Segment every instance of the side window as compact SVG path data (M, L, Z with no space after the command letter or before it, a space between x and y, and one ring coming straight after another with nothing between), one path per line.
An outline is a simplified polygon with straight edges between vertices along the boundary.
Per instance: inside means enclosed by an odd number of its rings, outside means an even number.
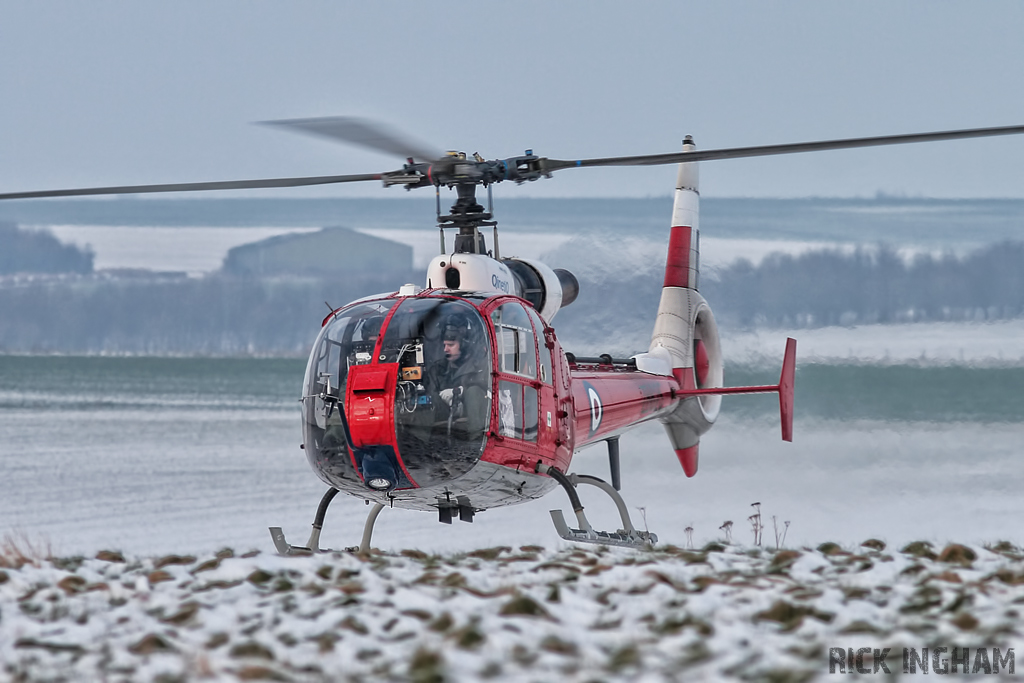
M538 397L536 388L511 381L504 380L499 383L499 431L502 436L533 442L537 442L538 428Z
M500 435L518 439L523 439L523 403L522 386L516 383L507 381L501 381L499 391L499 411Z
M537 342L531 317L519 302L510 302L499 307L491 315L498 347L498 363L501 372L519 377L520 381L506 379L500 380L498 401L500 432L503 436L536 443L538 437L538 390L523 380L536 380L539 372L550 383L550 352L546 356L547 367L538 366Z
M534 325L537 336L539 353L540 373L540 377L541 381L547 384L552 384L552 368L551 351L546 345L543 333L545 326L539 315L534 310L530 310L529 313Z
M538 399L537 390L530 386L523 386L524 398L524 434L523 438L527 441L536 442L538 437Z
M491 314L498 346L499 367L502 372L519 375L533 379L537 377L537 359L536 340L530 319L525 309L517 301L500 306ZM550 354L547 362L550 366Z

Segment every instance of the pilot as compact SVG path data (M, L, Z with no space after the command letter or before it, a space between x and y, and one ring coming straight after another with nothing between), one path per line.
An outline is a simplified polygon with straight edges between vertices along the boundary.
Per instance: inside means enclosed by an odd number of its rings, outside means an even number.
M435 420L446 421L454 414L454 419L466 417L465 429L472 433L483 429L486 410L487 371L479 349L472 341L467 323L458 318L446 322L442 337L444 357L428 366L427 373L428 390L435 398Z

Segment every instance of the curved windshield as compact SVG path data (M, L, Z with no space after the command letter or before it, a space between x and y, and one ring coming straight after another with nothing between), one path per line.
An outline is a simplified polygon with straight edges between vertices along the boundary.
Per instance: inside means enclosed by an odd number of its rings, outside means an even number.
M429 486L462 474L475 464L482 452L490 424L491 362L489 339L482 317L473 306L458 300L431 298L407 298L390 319L379 353L381 363L398 363L395 414L398 450L412 478L421 486Z
M349 367L371 363L379 335L387 314L395 304L396 300L382 300L355 305L339 312L323 329L318 340L318 351L313 355L307 374L307 388L306 395L322 393L329 388L329 395L344 397Z
M358 480L347 447L348 443L340 410L344 403L345 391L349 370L352 366L371 363L383 321L397 300L381 300L354 305L340 311L322 329L311 355L304 382L303 411L306 455L315 469L336 478Z

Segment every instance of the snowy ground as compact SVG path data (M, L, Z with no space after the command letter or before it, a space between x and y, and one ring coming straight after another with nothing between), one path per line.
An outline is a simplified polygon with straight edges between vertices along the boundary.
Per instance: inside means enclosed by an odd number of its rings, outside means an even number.
M653 551L583 547L550 551L536 546L493 548L443 557L410 550L359 557L345 553L293 558L254 553L239 557L227 550L206 556L125 557L104 551L95 558L34 559L46 554L18 551L9 543L0 558L0 606L0 661L7 680L127 681L232 680L328 681L609 680L824 680L847 652L862 672L903 672L903 648L932 649L923 658L936 674L953 664L953 648L967 648L971 673L1015 673L1007 649L1020 640L1018 603L1024 602L1024 554L1007 542L990 548L912 544L898 551L872 540L851 549L825 543L816 549L781 550L711 544L698 551L668 546Z

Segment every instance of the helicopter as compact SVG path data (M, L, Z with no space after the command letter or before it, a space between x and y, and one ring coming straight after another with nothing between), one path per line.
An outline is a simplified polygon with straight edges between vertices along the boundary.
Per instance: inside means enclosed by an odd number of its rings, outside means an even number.
M412 283L332 309L323 320L307 364L301 399L303 450L311 469L328 487L317 508L310 537L303 547L290 544L280 526L269 529L276 549L283 556L321 552L320 537L327 509L339 491L372 504L357 551L369 552L375 520L386 506L433 512L441 523L468 522L487 509L529 502L561 487L573 508L577 527L570 527L561 509L550 512L558 536L574 542L640 547L657 544L657 535L634 527L621 494L620 435L643 422L661 421L686 477L697 474L700 439L716 422L724 394L775 393L779 398L782 440L793 441L796 340L787 339L777 385L725 387L722 347L712 308L700 293L699 162L707 161L1024 133L1024 125L699 151L689 135L679 151L661 154L565 160L537 156L529 148L522 155L492 160L462 152L439 153L375 122L343 116L265 122L275 126L404 157L402 168L384 173L48 190L0 194L0 200L71 196L291 187L376 181L385 187L435 188L439 252L429 263L423 288ZM573 168L678 164L661 297L648 349L629 358L577 356L561 347L552 324L558 312L576 299L580 284L569 270L550 268L538 260L501 256L491 188L499 182L530 183ZM596 530L589 522L576 489L583 484L600 489L614 501L623 527L615 531ZM607 447L610 481L569 471L576 451L603 441ZM441 188L456 191L456 199L446 215L441 211ZM479 187L487 189L487 208L476 199ZM446 230L455 232L449 247Z

